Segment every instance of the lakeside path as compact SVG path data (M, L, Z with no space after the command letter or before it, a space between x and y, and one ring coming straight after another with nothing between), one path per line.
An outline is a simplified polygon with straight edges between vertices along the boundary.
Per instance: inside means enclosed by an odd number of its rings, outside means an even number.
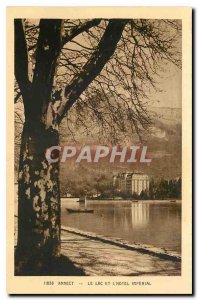
M94 276L143 276L147 275L160 276L177 276L181 275L181 261L176 256L169 259L160 258L160 253L152 254L152 250L148 250L150 253L142 253L141 249L138 245L139 250L127 249L126 245L117 243L113 243L107 238L106 240L88 233L71 228L63 227L61 233L61 249L62 254L70 259L76 267L83 269L86 275Z

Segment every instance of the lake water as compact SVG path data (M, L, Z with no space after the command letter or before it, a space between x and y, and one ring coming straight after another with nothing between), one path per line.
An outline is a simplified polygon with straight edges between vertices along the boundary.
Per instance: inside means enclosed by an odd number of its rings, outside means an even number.
M137 202L125 201L121 201L101 200L103 201L90 200L86 201L86 208L94 209L94 214L88 213L83 214L73 213L68 213L66 208L75 208L84 207L75 200L63 198L62 201L62 225L71 227L108 236L121 238L130 242L137 242L161 247L179 252L181 252L181 201L177 201L173 203L169 201L141 201Z

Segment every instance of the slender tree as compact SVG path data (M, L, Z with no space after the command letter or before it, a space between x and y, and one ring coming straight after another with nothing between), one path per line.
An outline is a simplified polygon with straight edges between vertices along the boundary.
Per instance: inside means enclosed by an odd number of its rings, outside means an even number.
M22 132L19 165L18 188L18 238L17 253L21 257L47 263L51 259L60 255L60 204L59 181L59 163L49 163L45 157L46 149L51 146L59 144L59 129L61 124L69 129L75 124L75 130L84 127L88 132L93 124L101 124L100 135L104 136L107 131L115 141L118 137L118 132L124 133L130 130L141 138L141 132L149 126L150 120L146 107L152 89L156 89L156 76L161 74L166 63L172 62L180 67L180 56L178 43L182 24L176 20L150 20L108 19L75 20L41 19L38 23L30 20L15 19L15 102L22 100L24 107L24 115L25 119ZM70 111L76 112L72 119Z

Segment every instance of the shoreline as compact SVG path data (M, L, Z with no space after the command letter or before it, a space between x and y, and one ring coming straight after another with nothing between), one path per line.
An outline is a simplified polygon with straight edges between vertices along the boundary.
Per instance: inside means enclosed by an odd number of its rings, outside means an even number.
M180 199L164 199L166 200L158 199L149 200L141 199L115 199L111 198L113 199L86 199L86 201L104 201L108 202L108 201L125 202L129 202L133 203L135 201L136 203L140 202L149 203L171 203L172 201L176 201L172 203L182 203L182 200ZM64 201L69 200L75 201L79 200L75 197L61 197L61 202L62 200Z
M61 234L61 253L72 261L75 267L80 268L84 271L85 275L92 276L181 276L181 262L179 257L172 257L168 254L162 253L162 249L160 249L161 253L157 253L157 249L152 248L141 251L139 250L143 250L139 244L129 245L124 244L124 241L112 241L112 239L103 236L99 236L91 233L79 231L73 228L63 227Z
M132 244L128 241L124 240L120 238L111 237L98 234L81 230L78 229L65 226L61 226L61 231L69 232L70 233L84 237L94 240L113 245L115 245L122 248L133 251L136 251L143 254L147 254L158 257L162 259L164 259L176 262L181 262L181 257L179 253L175 251L171 251L164 248L156 247L155 246L138 243L137 242Z

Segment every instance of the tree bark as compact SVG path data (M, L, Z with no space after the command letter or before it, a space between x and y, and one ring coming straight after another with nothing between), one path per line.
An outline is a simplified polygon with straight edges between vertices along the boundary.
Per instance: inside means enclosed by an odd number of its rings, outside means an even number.
M59 163L49 163L45 156L46 151L50 146L59 144L59 135L58 130L51 127L46 128L42 123L34 122L27 120L24 125L22 136L19 167L18 194L18 236L17 255L35 266L42 263L42 268L49 263L52 258L60 255L60 204L59 181L58 175L59 173Z

